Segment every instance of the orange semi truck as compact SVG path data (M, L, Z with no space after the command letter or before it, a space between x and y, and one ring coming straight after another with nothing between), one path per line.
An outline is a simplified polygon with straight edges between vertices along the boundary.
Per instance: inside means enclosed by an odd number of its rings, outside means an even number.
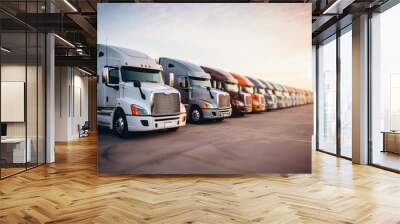
M250 93L252 97L252 112L261 112L265 111L265 102L266 102L264 97L262 94L256 93L254 91L254 84L248 79L245 76L230 72L232 73L230 73L238 82L238 84L240 88L240 91L247 92L245 93Z

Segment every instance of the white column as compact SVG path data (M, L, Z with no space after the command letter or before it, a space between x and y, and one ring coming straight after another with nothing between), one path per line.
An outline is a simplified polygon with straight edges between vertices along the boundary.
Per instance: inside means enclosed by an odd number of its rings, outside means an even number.
M46 151L46 163L51 163L55 161L55 147L54 143L55 129L55 55L54 51L55 46L54 39L54 34L47 34L46 41L47 48L46 57L47 68L46 75L47 73L46 80L46 116L47 114L46 121L46 142L47 146Z
M352 84L352 93L353 97L352 104L352 159L354 163L361 164L367 164L368 160L368 15L364 14L357 18L353 19L352 30Z
M46 35L46 163L50 163L55 162L55 146L54 142L55 130L55 45L54 34L50 33ZM51 1L46 1L46 12L54 12L54 6Z

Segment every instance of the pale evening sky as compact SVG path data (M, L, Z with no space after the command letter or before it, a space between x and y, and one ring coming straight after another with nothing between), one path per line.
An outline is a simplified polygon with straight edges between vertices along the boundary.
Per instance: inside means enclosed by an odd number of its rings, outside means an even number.
M200 65L214 67L258 78L302 88L311 89L312 82L311 13L311 4L289 4L239 3L186 4L126 3L106 3L98 5L98 43L119 46L134 49L145 53L154 58L167 57L182 59Z

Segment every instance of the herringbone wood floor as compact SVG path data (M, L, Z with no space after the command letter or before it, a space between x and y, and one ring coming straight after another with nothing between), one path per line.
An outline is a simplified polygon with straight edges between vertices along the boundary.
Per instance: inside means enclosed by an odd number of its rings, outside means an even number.
M318 152L313 152L313 175L224 176L143 176L139 177L123 176L99 176L96 172L96 143L94 137L77 142L57 145L57 163L40 167L7 179L0 182L0 223L173 223L375 223L400 223L400 175L375 168L366 166L353 165L348 161Z

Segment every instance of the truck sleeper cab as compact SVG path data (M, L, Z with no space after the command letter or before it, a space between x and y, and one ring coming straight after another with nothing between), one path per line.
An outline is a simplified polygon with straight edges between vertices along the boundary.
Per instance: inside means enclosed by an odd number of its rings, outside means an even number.
M293 101L292 103L292 99L287 89L284 85L280 84L277 84L281 86L282 92L285 98L286 102L286 107L292 107Z
M285 95L288 101L288 105L289 107L293 107L295 104L295 99L296 98L292 97L290 88L288 86L282 85L281 85L284 91L284 95Z
M220 69L201 66L201 67L205 72L210 74L212 87L227 92L230 96L230 101L232 109L232 114L239 115L243 115L252 111L252 105L251 100L247 100L252 97L250 94L243 92L239 91L238 81L229 73Z
M232 76L236 79L238 80L241 92L245 92L250 94L252 98L252 112L261 112L265 111L265 100L264 96L258 93L254 92L254 84L248 79L244 76L234 73L231 72Z
M188 113L188 120L193 123L200 123L208 119L221 121L225 118L231 116L232 111L230 101L230 97L228 93L216 89L212 89L210 74L205 72L198 66L194 64L181 60L163 57L160 57L159 62L163 68L163 75L165 78L172 77L173 81L168 84L179 90L181 94L181 101L185 106Z
M277 97L274 93L274 89L275 89L272 84L268 82L261 79L258 80L265 85L265 92L269 94L272 99L272 109L278 109L278 102Z
M257 79L247 76L247 77L254 85L254 92L260 94L264 97L265 111L269 111L273 109L274 105L273 100L271 95L265 91L266 85L261 82Z
M128 132L141 132L165 129L176 130L180 127L186 125L186 111L184 107L180 102L180 92L164 83L161 72L163 68L156 61L145 54L134 50L112 46L98 45L98 64L97 70L99 78L98 84L97 109L98 125L103 126L115 131L121 137L125 137Z
M270 83L275 87L274 92L274 93L277 97L278 101L278 108L284 108L288 107L287 99L283 94L283 90L280 85L275 83Z
M291 97L293 98L294 104L293 106L296 106L301 105L301 101L302 101L301 97L298 93L298 89L297 89L293 87L286 87L289 88L290 92L289 92Z

